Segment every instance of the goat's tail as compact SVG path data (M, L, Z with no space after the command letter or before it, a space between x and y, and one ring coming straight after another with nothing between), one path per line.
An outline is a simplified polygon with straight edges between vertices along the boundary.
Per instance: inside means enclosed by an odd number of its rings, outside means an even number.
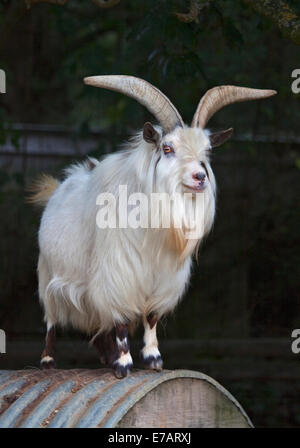
M60 184L58 180L49 175L43 174L37 179L28 187L29 195L27 198L26 202L40 206L45 206L54 192Z

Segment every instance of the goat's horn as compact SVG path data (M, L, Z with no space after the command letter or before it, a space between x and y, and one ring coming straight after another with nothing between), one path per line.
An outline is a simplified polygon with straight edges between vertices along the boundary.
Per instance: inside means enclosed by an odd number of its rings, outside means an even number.
M219 86L211 89L201 98L192 121L191 127L200 127L204 128L211 117L219 110L225 106L233 103L251 100L266 98L274 95L278 92L274 90L266 90L232 86Z
M108 89L120 92L135 99L149 110L156 118L166 133L170 132L178 125L183 127L183 121L179 113L167 97L158 89L146 81L132 76L120 75L107 75L105 76L93 76L84 78L84 82L89 85Z

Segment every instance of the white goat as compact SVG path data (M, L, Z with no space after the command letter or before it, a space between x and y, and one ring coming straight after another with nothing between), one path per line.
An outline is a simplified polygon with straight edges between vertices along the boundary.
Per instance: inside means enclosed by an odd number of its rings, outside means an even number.
M154 127L149 122L121 151L107 156L101 162L91 159L84 163L72 166L66 172L66 179L61 183L46 175L39 184L32 201L46 206L42 216L39 234L40 255L38 264L39 296L44 307L47 326L46 346L40 363L43 368L55 367L54 358L55 325L70 324L94 337L92 341L99 350L102 362L112 366L117 377L125 377L132 366L128 340L128 327L143 319L145 331L142 357L146 366L159 371L163 366L156 335L156 327L158 319L173 310L182 296L189 282L193 253L204 235L208 233L213 223L215 211L215 180L209 161L211 148L219 145L230 137L232 129L211 134L203 129L212 115L224 106L233 102L270 97L277 92L270 90L260 90L231 86L216 87L206 93L199 104L190 127L185 126L177 110L161 92L150 84L138 78L127 76L97 76L84 79L86 84L118 91L136 99L151 111L161 125ZM96 224L98 210L97 197L101 192L111 193L119 200L119 185L127 185L127 194L142 193L149 197L153 193L178 194L179 200L171 209L170 228L131 228L99 228ZM188 226L176 227L175 222L186 222L187 215L197 213L196 220L204 219L202 233L193 239L187 238ZM196 201L200 194L202 198L202 209L197 211ZM157 208L154 213L159 215L161 224L164 211ZM187 207L184 201L184 193L190 193Z

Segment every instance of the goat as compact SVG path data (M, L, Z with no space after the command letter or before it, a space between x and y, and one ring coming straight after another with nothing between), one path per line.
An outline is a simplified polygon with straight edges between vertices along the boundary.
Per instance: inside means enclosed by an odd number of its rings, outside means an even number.
M213 88L204 95L199 103L190 128L186 126L175 107L161 91L142 79L130 76L91 76L84 80L86 84L118 91L135 99L146 107L158 121L159 125L155 126L147 122L141 131L118 152L108 155L101 161L90 159L67 169L65 178L61 183L46 175L38 185L31 201L45 206L39 230L39 253L38 268L39 293L47 326L46 344L41 359L41 368L55 368L54 356L55 326L69 324L91 336L93 343L99 352L101 362L112 367L118 379L127 376L133 365L128 338L130 327L142 321L144 325L144 345L141 351L141 356L146 367L159 371L163 365L156 334L157 321L173 310L181 299L188 285L192 266L192 257L203 238L210 230L214 221L216 188L215 178L210 163L211 149L222 144L231 136L233 129L213 133L205 129L207 122L219 109L234 102L264 98L274 95L276 91L230 86L221 86ZM129 227L103 228L96 225L98 206L97 198L100 193L106 192L120 200L119 185L125 185L129 193L141 193L149 197L152 193L177 194L179 201L172 207L169 228L133 228ZM188 226L175 227L175 221L193 212L197 213L196 219L203 219L203 227L200 234L193 238L187 238ZM182 197L188 193L191 208L187 209ZM195 205L201 194L202 208L197 212ZM161 216L164 211L153 210Z

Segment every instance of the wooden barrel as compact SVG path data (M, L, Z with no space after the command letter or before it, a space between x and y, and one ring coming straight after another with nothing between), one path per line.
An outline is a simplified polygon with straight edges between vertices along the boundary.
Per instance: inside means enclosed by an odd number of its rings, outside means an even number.
M213 379L201 373L187 370L180 370L156 372L144 370L134 370L130 376L122 380L117 380L109 369L81 370L53 370L43 371L37 370L8 371L0 370L0 428L15 427L81 427L162 428L221 427L251 427L252 423L241 406L232 395Z

